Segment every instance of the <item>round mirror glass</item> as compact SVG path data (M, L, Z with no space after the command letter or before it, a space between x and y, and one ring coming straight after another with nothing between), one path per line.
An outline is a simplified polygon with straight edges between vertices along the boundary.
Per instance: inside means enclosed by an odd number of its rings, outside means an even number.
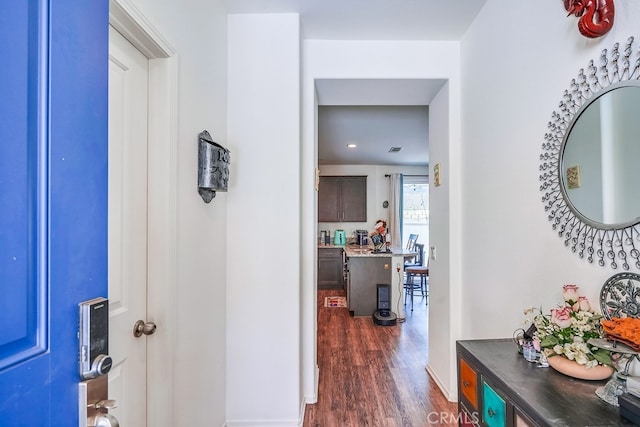
M573 208L582 220L606 227L619 227L638 222L640 215L640 198L637 193L640 186L640 174L637 170L638 159L640 159L640 119L637 113L640 103L640 87L631 82L624 82L626 84L611 88L583 107L566 136L561 153L560 181L569 206Z

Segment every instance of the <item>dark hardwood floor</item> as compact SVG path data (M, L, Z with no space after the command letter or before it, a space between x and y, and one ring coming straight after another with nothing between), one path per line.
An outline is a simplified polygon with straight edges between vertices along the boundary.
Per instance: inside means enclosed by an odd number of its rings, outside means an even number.
M303 427L317 427L410 426L414 427L435 425L456 426L457 404L448 402L425 369L428 357L428 310L422 297L414 297L414 309L413 314L407 304L406 321L395 326L376 326L370 317L351 317L346 308L324 308L325 296L345 295L343 291L318 290L318 361L320 373L318 402L306 406ZM392 304L395 313L396 300Z

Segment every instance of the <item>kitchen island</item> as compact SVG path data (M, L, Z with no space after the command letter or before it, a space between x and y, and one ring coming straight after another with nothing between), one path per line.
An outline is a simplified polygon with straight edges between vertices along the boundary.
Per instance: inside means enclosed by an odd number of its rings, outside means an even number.
M401 248L391 248L391 252L384 252L376 253L370 248L363 248L349 245L344 248L347 261L347 283L346 288L348 309L356 316L371 316L377 308L377 284L391 285L391 310L399 317L404 317L403 293L404 263L405 258L416 256L415 252L407 251Z
M415 257L418 253L400 248L390 248L391 252L384 252L376 253L371 246L348 245L318 244L318 289L345 289L348 307L354 316L371 316L377 308L377 284L386 284L391 286L391 310L399 317L404 317L403 285L404 281L404 261L408 258Z

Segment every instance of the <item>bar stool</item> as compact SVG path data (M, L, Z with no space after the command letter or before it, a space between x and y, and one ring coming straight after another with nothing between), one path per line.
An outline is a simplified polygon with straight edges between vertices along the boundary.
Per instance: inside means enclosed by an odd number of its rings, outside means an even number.
M406 307L406 304L407 295L409 295L411 300L411 311L413 311L413 298L416 290L420 290L420 295L423 297L428 297L426 288L429 272L428 266L412 266L405 268L405 272L407 276L406 282L404 286L405 292L405 299L404 303ZM414 280L416 276L420 276L420 283L415 285Z
M405 269L405 271L407 267L424 266L424 244L414 243L412 251L416 251L416 255L412 261L405 261L404 265Z

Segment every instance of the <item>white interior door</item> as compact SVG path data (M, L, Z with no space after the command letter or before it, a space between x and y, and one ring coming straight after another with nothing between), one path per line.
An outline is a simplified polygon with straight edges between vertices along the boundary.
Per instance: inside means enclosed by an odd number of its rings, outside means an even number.
M110 26L109 41L109 256L110 343L109 348L114 364L109 376L109 398L116 400L118 407L110 411L120 422L121 426L146 426L147 336L134 337L133 328L137 320L147 321L147 243L148 227L147 202L148 86L149 69L147 58L114 29Z

